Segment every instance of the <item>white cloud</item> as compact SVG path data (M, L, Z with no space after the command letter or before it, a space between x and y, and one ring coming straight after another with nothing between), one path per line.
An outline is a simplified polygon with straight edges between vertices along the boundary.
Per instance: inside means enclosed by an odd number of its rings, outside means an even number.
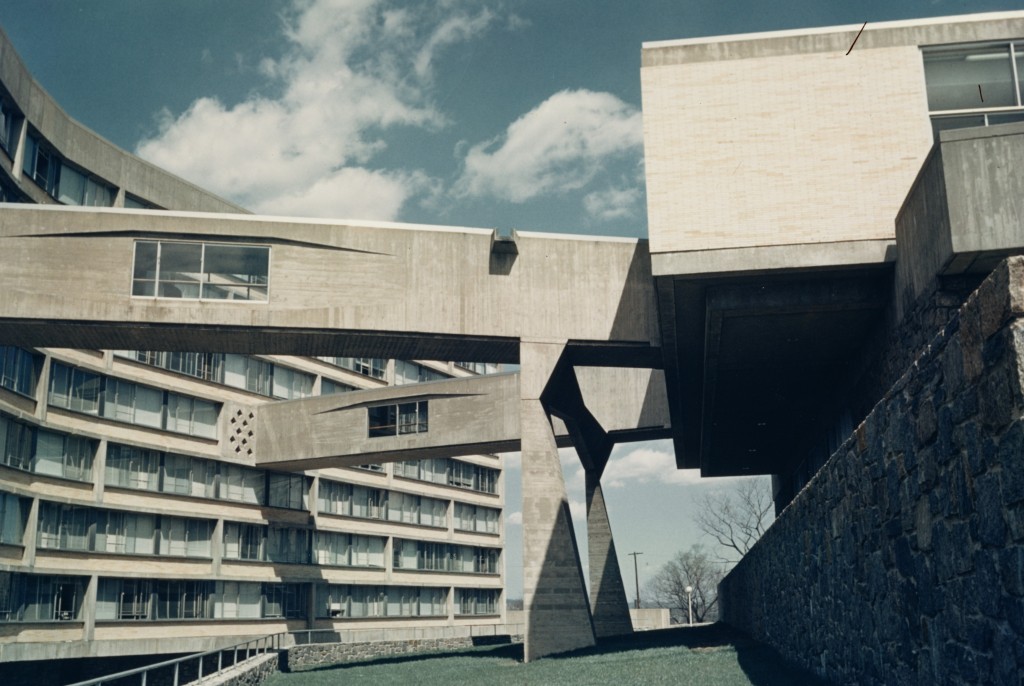
M568 501L570 513L574 522L574 527L579 531L585 531L586 515L586 506L584 502L571 499Z
M607 488L624 487L628 482L643 483L658 482L668 484L697 484L700 480L699 470L679 470L676 465L675 457L670 450L647 446L630 448L625 454L613 455L606 468L602 478L602 485Z
M636 215L642 194L638 186L629 188L609 188L603 191L597 191L587 194L583 200L584 209L591 217L605 221L628 218Z
M557 93L512 123L503 135L471 147L466 154L463 171L455 187L456 195L476 197L492 197L512 202L523 202L543 194L556 194L579 189L592 181L610 159L630 154L638 155L642 145L642 126L640 111L609 93L600 93L587 90L566 91Z
M197 99L183 114L164 113L156 135L137 144L137 154L260 213L393 219L412 196L432 189L422 173L375 170L370 163L386 146L386 130L398 126L432 130L445 124L445 117L430 104L430 69L438 49L477 37L495 21L491 10L463 10L455 3L415 5L416 9L393 9L383 0L295 0L283 17L286 48L280 57L260 59L257 72L265 79L261 88L243 101L231 105L210 97Z
M506 525L521 525L523 519L521 511L514 511L516 512L507 513L506 518Z

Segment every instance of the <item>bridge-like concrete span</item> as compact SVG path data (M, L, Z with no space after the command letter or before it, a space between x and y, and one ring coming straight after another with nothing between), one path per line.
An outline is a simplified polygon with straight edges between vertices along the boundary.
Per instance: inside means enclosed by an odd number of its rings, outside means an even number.
M355 395L320 397L259 407L245 454L253 463L298 470L337 465L517 449L523 454L524 570L528 659L590 645L596 637L630 630L628 611L600 489L600 476L614 442L667 436L670 432L649 257L645 241L518 234L502 239L494 231L387 224L322 222L233 215L9 206L0 215L0 345L363 356L519 363L520 373L383 389ZM588 603L557 448L573 443L587 471L592 595ZM370 408L414 402L430 402L430 430L379 437L368 431ZM231 450L231 432L222 419L222 450Z

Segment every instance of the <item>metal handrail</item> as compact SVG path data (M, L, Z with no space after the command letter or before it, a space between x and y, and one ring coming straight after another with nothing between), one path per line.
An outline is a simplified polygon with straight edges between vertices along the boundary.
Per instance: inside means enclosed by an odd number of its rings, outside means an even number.
M285 632L280 632L226 647L193 654L183 657L71 684L70 686L97 686L120 679L136 675L140 676L139 686L146 686L148 672L173 666L173 676L172 686L180 686L180 664L193 660L198 660L198 672L195 681L201 680L203 676L204 657L217 654L217 668L212 674L222 670L224 652L232 651L233 658L231 666L239 663L238 657L240 650L244 650L244 661L255 655L281 649L282 638L289 634Z

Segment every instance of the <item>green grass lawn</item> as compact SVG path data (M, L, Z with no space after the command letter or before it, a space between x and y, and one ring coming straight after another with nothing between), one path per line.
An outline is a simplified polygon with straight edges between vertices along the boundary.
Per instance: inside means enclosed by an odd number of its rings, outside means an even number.
M367 686L382 684L477 684L489 686L508 684L616 684L623 686L638 684L698 684L702 686L821 684L814 677L787 664L772 650L717 626L682 628L640 633L630 637L605 641L597 647L523 664L521 645L487 646L451 653L434 653L385 658L373 661L322 666L303 672L279 673L266 682L266 686L322 686L344 684Z

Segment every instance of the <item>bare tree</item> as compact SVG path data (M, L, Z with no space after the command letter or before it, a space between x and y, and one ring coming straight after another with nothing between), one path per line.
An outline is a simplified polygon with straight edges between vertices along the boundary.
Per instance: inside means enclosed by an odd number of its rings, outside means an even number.
M684 622L688 621L688 596L692 598L693 622L713 621L717 614L717 588L725 572L723 565L712 557L701 545L693 545L690 549L679 552L657 572L648 585L648 594L655 599L659 606L671 608L674 617ZM689 585L692 589L691 594L687 594L686 589Z
M774 519L772 498L769 484L764 479L742 479L731 489L712 493L703 497L700 502L696 522L700 529L724 547L732 550L742 557L761 536Z

